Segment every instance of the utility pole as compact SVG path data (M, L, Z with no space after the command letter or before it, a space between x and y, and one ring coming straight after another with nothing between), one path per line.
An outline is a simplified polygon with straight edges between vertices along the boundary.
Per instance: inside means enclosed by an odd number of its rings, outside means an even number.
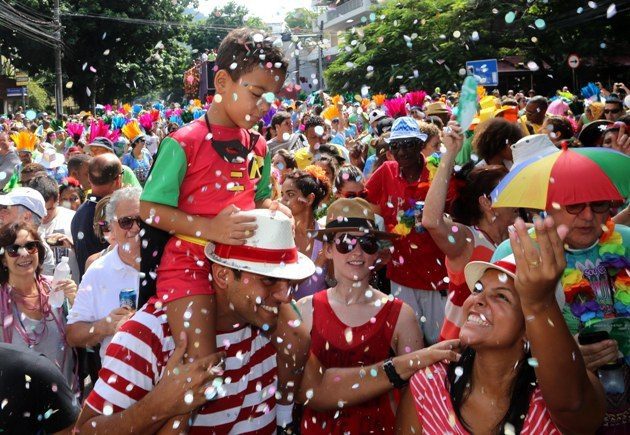
M319 28L320 32L319 37L319 48L318 71L318 76L319 89L323 91L324 90L323 63L323 29L324 23L322 19L319 24Z
M55 38L57 39L55 47L55 73L56 77L55 92L55 111L57 120L61 120L63 113L63 91L62 68L61 60L62 54L61 32L60 9L59 0L54 0L53 18L57 28L55 32Z

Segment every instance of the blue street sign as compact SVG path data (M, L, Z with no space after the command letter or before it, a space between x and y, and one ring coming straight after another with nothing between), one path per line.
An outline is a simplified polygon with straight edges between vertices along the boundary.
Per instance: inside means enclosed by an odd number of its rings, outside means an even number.
M480 85L485 86L498 86L498 65L496 59L484 59L486 60L466 61L466 69L469 74L475 77Z
M24 87L20 87L16 88L7 88L7 97L17 97L26 96L27 94L27 89Z

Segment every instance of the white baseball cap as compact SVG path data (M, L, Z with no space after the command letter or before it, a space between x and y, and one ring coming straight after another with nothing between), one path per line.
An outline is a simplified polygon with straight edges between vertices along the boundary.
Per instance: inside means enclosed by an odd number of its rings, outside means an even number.
M5 195L0 195L0 205L9 206L21 205L41 218L45 217L47 213L44 199L40 192L34 189L26 187L17 187Z
M256 218L255 223L258 227L253 236L247 239L245 245L228 245L210 242L205 246L205 254L209 260L215 263L235 269L270 277L291 280L302 280L312 275L315 271L315 265L308 257L298 251L293 236L291 221L287 216L280 212L275 212L265 209L256 209L242 213Z
M386 117L387 116L384 111L376 109L372 110L369 114L369 124L371 124L374 122Z

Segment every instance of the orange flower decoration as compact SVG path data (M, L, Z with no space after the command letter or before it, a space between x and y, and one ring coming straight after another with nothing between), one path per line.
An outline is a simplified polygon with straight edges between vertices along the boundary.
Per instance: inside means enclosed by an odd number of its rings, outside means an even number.
M373 96L372 99L377 106L382 106L387 97L386 96L385 94L377 94Z

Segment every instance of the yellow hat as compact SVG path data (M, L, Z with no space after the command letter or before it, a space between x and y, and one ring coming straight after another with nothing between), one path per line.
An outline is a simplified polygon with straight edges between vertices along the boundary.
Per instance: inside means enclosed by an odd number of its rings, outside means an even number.
M129 141L133 144L137 140L145 136L144 135L137 121L133 120L128 123L122 127L121 131Z
M496 99L495 97L490 95L491 96L486 96L482 98L479 102L480 105L482 109L492 108L493 112L496 107Z
M495 109L493 105L492 107L488 107L481 110L479 114L479 121L482 122L486 121L493 118Z
M20 131L19 133L13 134L10 136L15 145L18 152L22 151L32 153L34 150L37 143L37 138L32 132L28 131Z

